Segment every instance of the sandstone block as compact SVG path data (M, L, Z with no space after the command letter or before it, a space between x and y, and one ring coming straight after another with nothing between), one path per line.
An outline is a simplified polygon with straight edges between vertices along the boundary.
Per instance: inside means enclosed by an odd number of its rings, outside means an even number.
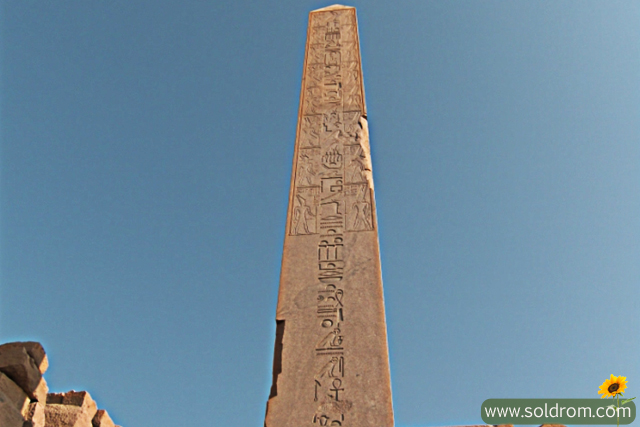
M29 405L29 407L25 422L24 421L23 427L45 427L45 404L40 402L34 402Z
M92 427L92 421L97 412L97 408L96 404L90 396L88 392L84 391L79 392L73 391L65 393L52 393L47 396L47 402L45 410L46 427Z
M48 388L43 378L39 368L35 361L29 354L27 350L24 346L4 345L0 347L0 372L2 372L20 387L31 399L36 401L45 402Z
M106 410L98 410L92 421L92 423L93 427L115 427L115 425L108 414Z
M15 404L4 395L0 393L0 426L5 427L23 427L24 418L18 409L16 409Z
M28 413L29 405L30 401L29 398L24 391L9 378L7 376L0 372L0 398L13 403L15 408L24 416Z
M7 350L17 348L24 348L31 358L33 359L41 374L44 374L48 368L49 365L47 356L43 347L40 343L36 342L13 342L1 345L0 346L0 354L3 350Z

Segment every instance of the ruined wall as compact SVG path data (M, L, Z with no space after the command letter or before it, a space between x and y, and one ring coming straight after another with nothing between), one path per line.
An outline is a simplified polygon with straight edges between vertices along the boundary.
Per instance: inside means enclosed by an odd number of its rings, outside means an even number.
M0 345L0 427L116 427L106 411L98 409L96 404L87 391L71 391L64 393L48 393L48 386L43 376L48 367L48 360L42 345L36 342L16 342Z

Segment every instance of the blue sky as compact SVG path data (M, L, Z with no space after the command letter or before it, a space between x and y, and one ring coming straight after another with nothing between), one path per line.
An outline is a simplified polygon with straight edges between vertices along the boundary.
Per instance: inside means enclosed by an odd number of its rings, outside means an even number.
M312 1L245 2L93 1L6 1L1 2L0 123L0 341L35 340L44 343L52 365L46 377L52 391L86 390L125 427L191 425L234 426L262 425L271 378L276 303L308 12L332 3ZM634 1L355 1L358 14L379 223L396 426L480 424L479 406L487 398L597 397L598 386L611 374L628 376L630 397L640 394L640 319L640 4Z

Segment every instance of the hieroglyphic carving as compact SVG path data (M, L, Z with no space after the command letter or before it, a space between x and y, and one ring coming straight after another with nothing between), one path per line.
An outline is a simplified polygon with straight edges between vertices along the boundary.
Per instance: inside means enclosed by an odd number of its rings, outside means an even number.
M343 112L344 132L350 142L356 139L358 132L361 128L359 121L362 115L361 111L355 111L351 112Z
M304 90L305 94L304 102L303 111L305 115L320 114L322 111L321 98L320 98L322 91L321 87L308 87Z
M318 168L315 163L316 156L313 153L318 150L310 149L312 150L300 150L298 162L297 183L300 187L305 186L318 186Z
M344 79L344 111L362 111L363 107L362 85L361 76L361 70L358 62L350 62L344 64L342 72Z
M342 299L344 295L344 290L336 288L334 284L328 284L324 290L318 291L317 308L317 314L319 319L321 319L320 325L324 328L329 328L344 321L344 315Z
M358 145L350 145L345 147L345 154L347 158L346 163L345 176L346 174L346 182L353 183L368 182L368 173L371 169L369 164L369 160L361 145L357 144Z
M321 88L325 72L323 63L311 63L307 68L307 78L305 82L308 89L309 88ZM306 95L311 94L311 96L315 96L318 92L309 92L307 91ZM314 101L313 99L305 99L307 102ZM318 114L322 111L320 110L316 113L308 113L311 114ZM315 101L319 102L319 99L315 99Z
M348 321L347 304L344 280L345 258L344 235L345 231L364 231L373 229L368 150L361 145L362 127L360 122L364 110L360 62L354 9L345 9L311 14L308 47L303 84L302 115L299 122L290 230L291 236L318 234L317 299L315 305L318 333L314 350L317 357L317 372L313 378L313 397L318 406L312 424L323 426L343 426L351 404L347 398L349 389L344 373L345 359L345 348L349 343L342 326Z
M323 123L323 132L325 132L324 140L329 139L330 136L340 136L335 134L340 131L342 127L342 123L341 118L342 114L335 108L325 113L324 112Z
M324 30L329 22L338 22L341 28L348 26L352 26L356 25L356 19L355 14L351 11L342 10L338 11L331 11L315 13L312 13L310 23L311 28L320 28Z
M322 426L343 426L342 422L344 421L344 414L341 414L336 418L328 416L325 414L315 414L313 419L313 423Z
M355 184L345 185L345 189L347 213L347 230L352 231L360 231L373 230L371 194L371 189L367 183Z
M316 224L316 209L313 202L314 198L313 193L314 188L304 189L305 188L300 188L295 196L292 219L292 235L302 235L315 234L317 229Z
M356 25L350 24L352 25L345 25L341 27L341 41L344 42L355 42L357 39L357 30L355 26Z
M323 64L325 56L325 51L324 44L321 39L320 42L310 45L309 48L307 63L310 64Z
M321 394L324 389L326 389L327 385L333 385L334 379L344 377L344 356L331 356L328 362L322 366L322 368L318 371L314 377L315 386L314 395L314 401L318 401L319 393Z
M365 102L355 8L333 5L310 13L291 185L287 228L278 301L274 375L265 423L269 427L290 426L393 427L385 327L372 175Z
M311 45L315 45L319 44L324 45L324 41L325 33L324 28L320 25L310 26L309 32L308 43Z
M342 60L344 63L357 62L359 59L359 52L357 47L357 43L354 41L351 42L342 40L341 44L341 48Z
M344 229L344 223L346 212L343 193L343 178L340 176L332 177L322 178L321 186L320 219L320 230L327 229L335 231Z
M344 336L339 334L341 333L339 322L334 329L323 337L316 345L316 352L319 354L326 354L327 351L331 351L344 350L342 346Z
M301 148L314 147L320 147L320 136L322 116L304 116L302 120L300 131L301 134L299 140L299 144Z

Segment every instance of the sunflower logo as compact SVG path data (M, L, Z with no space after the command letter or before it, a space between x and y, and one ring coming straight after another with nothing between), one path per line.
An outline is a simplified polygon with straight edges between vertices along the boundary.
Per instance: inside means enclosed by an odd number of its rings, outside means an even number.
M627 386L627 382L626 377L621 376L617 376L611 375L609 379L605 380L603 384L599 388L598 394L602 394L601 398L606 398L611 397L615 399L617 398L617 405L611 405L609 406L617 410L618 416L618 427L619 427L619 410L620 406L622 406L635 399L635 397L628 399L626 399L620 402L620 398L623 394Z
M605 380L603 384L600 387L600 391L598 391L598 394L602 394L601 398L615 397L616 395L624 393L627 386L626 377L620 376L617 377L612 374L609 379Z

